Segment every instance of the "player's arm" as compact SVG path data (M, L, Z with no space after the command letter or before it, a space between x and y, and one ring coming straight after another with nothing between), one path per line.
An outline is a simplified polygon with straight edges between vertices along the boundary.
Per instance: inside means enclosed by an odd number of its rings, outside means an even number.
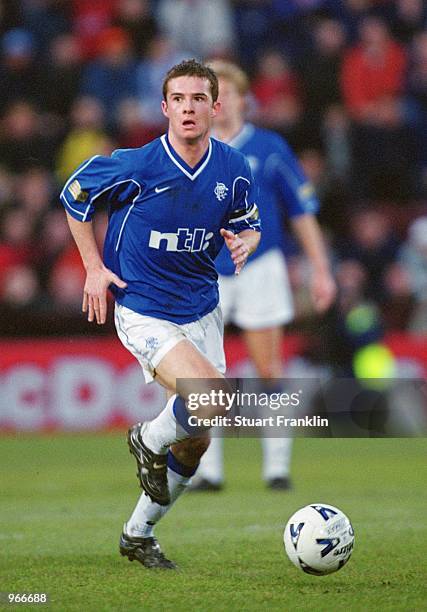
M318 312L323 312L329 308L335 298L336 292L336 286L330 271L329 261L320 227L315 216L319 208L319 204L313 188L307 179L299 162L287 144L280 137L275 144L276 152L272 157L269 172L273 173L270 177L279 193L286 214L290 220L294 232L304 252L312 265L311 294L314 306Z
M261 233L250 229L244 230L237 234L235 234L231 231L223 228L220 232L224 239L226 245L229 250L233 262L236 267L235 270L235 274L238 275L245 264L248 258L256 249L259 243L261 237Z
M236 178L233 184L233 205L228 222L228 226L220 230L221 236L223 237L235 267L235 274L238 275L246 263L247 259L257 249L261 236L261 224L258 209L256 203L256 188L250 167L248 162L242 155L243 166L240 170L241 174Z
M67 181L60 195L60 199L66 211L68 221L71 231L80 253L86 272L86 279L83 298L83 311L88 313L89 322L96 320L99 325L105 323L107 310L107 288L112 283L123 289L127 285L111 271L104 266L95 241L91 220L97 206L101 205L124 206L133 201L140 191L141 187L131 176L132 171L123 160L123 154L119 149L109 157L97 155L82 163Z
M127 287L126 283L110 270L104 266L96 243L92 225L92 222L82 222L77 220L67 212L67 219L73 237L79 250L86 273L86 279L84 288L82 308L83 312L88 313L88 321L91 322L95 319L98 324L104 324L106 320L107 308L107 289L112 282L121 288Z
M311 294L314 306L318 312L324 312L329 308L335 299L336 291L336 285L330 270L329 260L327 255L323 237L319 225L315 216L311 214L302 214L291 218L291 222L293 230L305 254L309 260L312 268L311 287Z

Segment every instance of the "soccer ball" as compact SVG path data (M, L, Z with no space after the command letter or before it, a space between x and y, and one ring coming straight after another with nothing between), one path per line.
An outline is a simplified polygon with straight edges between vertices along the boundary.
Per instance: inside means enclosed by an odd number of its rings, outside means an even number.
M284 533L284 542L286 553L293 564L306 573L319 576L328 574L338 570L346 564L352 553L354 542L354 531L349 519L341 510L328 504L320 503L313 503L300 509L293 514L286 525Z

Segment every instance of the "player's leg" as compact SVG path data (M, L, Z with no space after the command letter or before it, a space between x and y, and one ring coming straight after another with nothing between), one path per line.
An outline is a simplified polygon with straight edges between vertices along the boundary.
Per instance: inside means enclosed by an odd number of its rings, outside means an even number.
M258 330L247 330L243 332L249 355L255 367L258 377L263 380L261 391L267 394L284 392L281 384L278 385L276 381L282 377L283 367L281 355L281 347L283 339L283 332L282 327L277 326ZM285 490L291 488L290 477L291 453L293 442L292 438L270 437L268 431L262 441L263 453L263 478L270 488Z
M268 253L246 266L233 285L235 297L235 311L231 318L242 330L250 358L254 365L258 377L265 381L261 390L267 394L283 390L276 388L276 383L270 379L282 378L281 342L283 337L282 328L278 323L289 320L292 312L292 304L284 298L285 292L283 278L283 261L281 257ZM223 484L223 440L218 437L213 437L208 450L203 456L197 475L200 479L200 490L217 490ZM268 441L264 445L264 464L267 480L277 482L279 470L281 479L288 478L287 470L289 466L287 460L292 442L285 439ZM228 303L231 286L219 280L221 302ZM262 291L253 293L253 287L262 286ZM266 328L269 322L273 324ZM276 455L277 462L273 461Z
M154 535L154 529L159 520L163 518L177 500L185 491L191 482L191 478L197 468L201 456L209 444L208 435L200 438L190 438L181 443L172 446L168 452L167 459L168 467L167 474L170 497L170 502L167 506L157 504L143 491L132 514L124 526L121 538L120 548L123 555L136 558L146 567L153 568L174 569L176 565L164 556Z
M282 386L277 384L276 380L281 378L283 368L281 354L281 348L283 337L282 327L275 327L259 330L247 330L243 332L248 351L256 369L259 378L263 380L262 391L267 394L284 392ZM262 441L263 453L263 478L272 489L290 489L290 466L291 462L292 438L270 437L267 432Z
M210 491L215 492L220 491L224 485L224 447L223 438L218 435L213 435L208 448L201 458L200 465L194 483L191 487L191 491L200 492Z
M222 389L226 384L222 373L225 369L225 360L223 348L223 326L220 310L216 309L198 321L189 324L181 325L141 315L121 306L116 306L116 326L119 337L125 346L138 360L142 366L146 382L155 380L168 390L170 395L165 408L156 419L144 425L144 437L151 451L157 455L166 455L169 445L187 438L191 435L200 433L201 429L190 427L188 422L189 414L186 404L190 393ZM193 404L191 414L199 418L210 418L224 413L224 407L218 404ZM136 446L140 443L135 432L130 431L130 435ZM177 396L177 379L181 385Z
M225 413L225 407L214 403L195 405L193 401L191 414L187 408L186 401L196 389L198 393L210 393L211 389L226 391L226 382L222 375L189 340L183 339L170 349L155 366L155 378L172 393L162 412L152 421L137 424L129 430L128 437L129 447L137 462L140 485L155 503L167 506L171 502L167 481L167 454L171 445L191 437L199 437L209 428L194 425L195 419L208 419ZM179 394L175 393L178 378L180 387Z
M244 337L258 377L265 380L264 392L270 393L284 390L276 388L275 383L269 384L268 380L282 377L281 345L283 336L282 325L291 320L293 315L292 299L284 259L280 251L272 250L259 257L245 266L234 285L232 320L244 331ZM292 444L291 439L267 438L263 444L264 449L264 476L273 487L287 487L289 483L290 456ZM215 477L222 479L222 439L212 438L210 447L203 456L197 476L201 478L203 483L218 483ZM227 303L229 288L220 282L220 294L221 302ZM217 488L204 485L205 489L215 490Z
M257 375L263 382L262 392L267 393L284 392L280 385L274 380L283 377L283 364L281 354L281 349L283 338L283 325L293 318L293 308L291 292L284 259L280 251L272 250L255 260L249 269L251 273L251 287L262 287L262 291L254 291L251 300L247 294L242 294L238 310L238 325L242 328L249 355L255 367ZM271 438L266 430L266 436L263 440L263 475L269 486L276 488L288 488L290 483L289 476L292 438Z
M145 424L144 439L149 448L157 454L166 454L171 444L185 440L195 430L188 427L188 419L190 415L185 402L194 390L195 379L200 379L201 383L197 388L203 389L203 380L219 379L218 385L222 385L223 376L189 340L182 339L164 356L155 368L155 380L168 390L170 396L164 410L153 420ZM209 405L190 412L194 416L201 418L211 418L222 413L222 408ZM179 379L179 396L176 392L177 379Z
M188 437L184 422L180 424L179 415L186 406L176 394L176 378L206 378L222 380L222 375L212 362L221 370L225 369L222 341L222 320L219 313L214 311L195 324L189 324L174 331L178 326L160 325L156 322L156 337L149 321L136 335L130 329L136 327L139 319L130 314L127 321L119 320L117 326L120 337L141 363L147 381L157 380L168 389L168 399L165 410L149 424L148 441L143 437L142 424L131 429L132 435L130 447L137 460L139 476L145 467L143 454L151 452L152 467L161 468L164 463L164 483L169 498L162 497L160 504L145 492L141 496L129 520L125 525L120 544L121 553L131 559L135 558L148 567L173 568L173 564L165 558L152 533L155 524L160 520L186 488L209 441L206 433L200 437ZM152 453L149 444L167 452ZM167 445L183 437L185 441L180 444L174 444L168 449ZM209 360L195 347L199 344L207 355ZM152 346L150 351L144 350L148 345ZM163 326L168 333L163 337ZM185 398L185 388L181 390ZM175 403L179 407L174 411ZM143 445L144 453L140 452Z

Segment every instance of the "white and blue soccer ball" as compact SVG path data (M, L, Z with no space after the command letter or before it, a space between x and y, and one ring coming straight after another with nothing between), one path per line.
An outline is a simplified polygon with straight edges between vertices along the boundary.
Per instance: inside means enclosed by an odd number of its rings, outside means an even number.
M348 517L339 509L331 505L323 503L314 503L301 508L292 515L285 528L284 535L284 542L286 553L293 564L301 570L309 574L320 576L332 573L342 568L348 561L352 553L354 542L354 530Z

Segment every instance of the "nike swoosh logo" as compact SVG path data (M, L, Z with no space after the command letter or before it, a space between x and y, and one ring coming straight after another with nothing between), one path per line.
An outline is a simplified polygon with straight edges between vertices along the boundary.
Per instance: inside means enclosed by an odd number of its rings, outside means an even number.
M158 194L170 189L172 187L168 186L163 188L156 187L154 192Z
M164 468L164 464L162 464L154 463L153 466L154 469L159 469Z

